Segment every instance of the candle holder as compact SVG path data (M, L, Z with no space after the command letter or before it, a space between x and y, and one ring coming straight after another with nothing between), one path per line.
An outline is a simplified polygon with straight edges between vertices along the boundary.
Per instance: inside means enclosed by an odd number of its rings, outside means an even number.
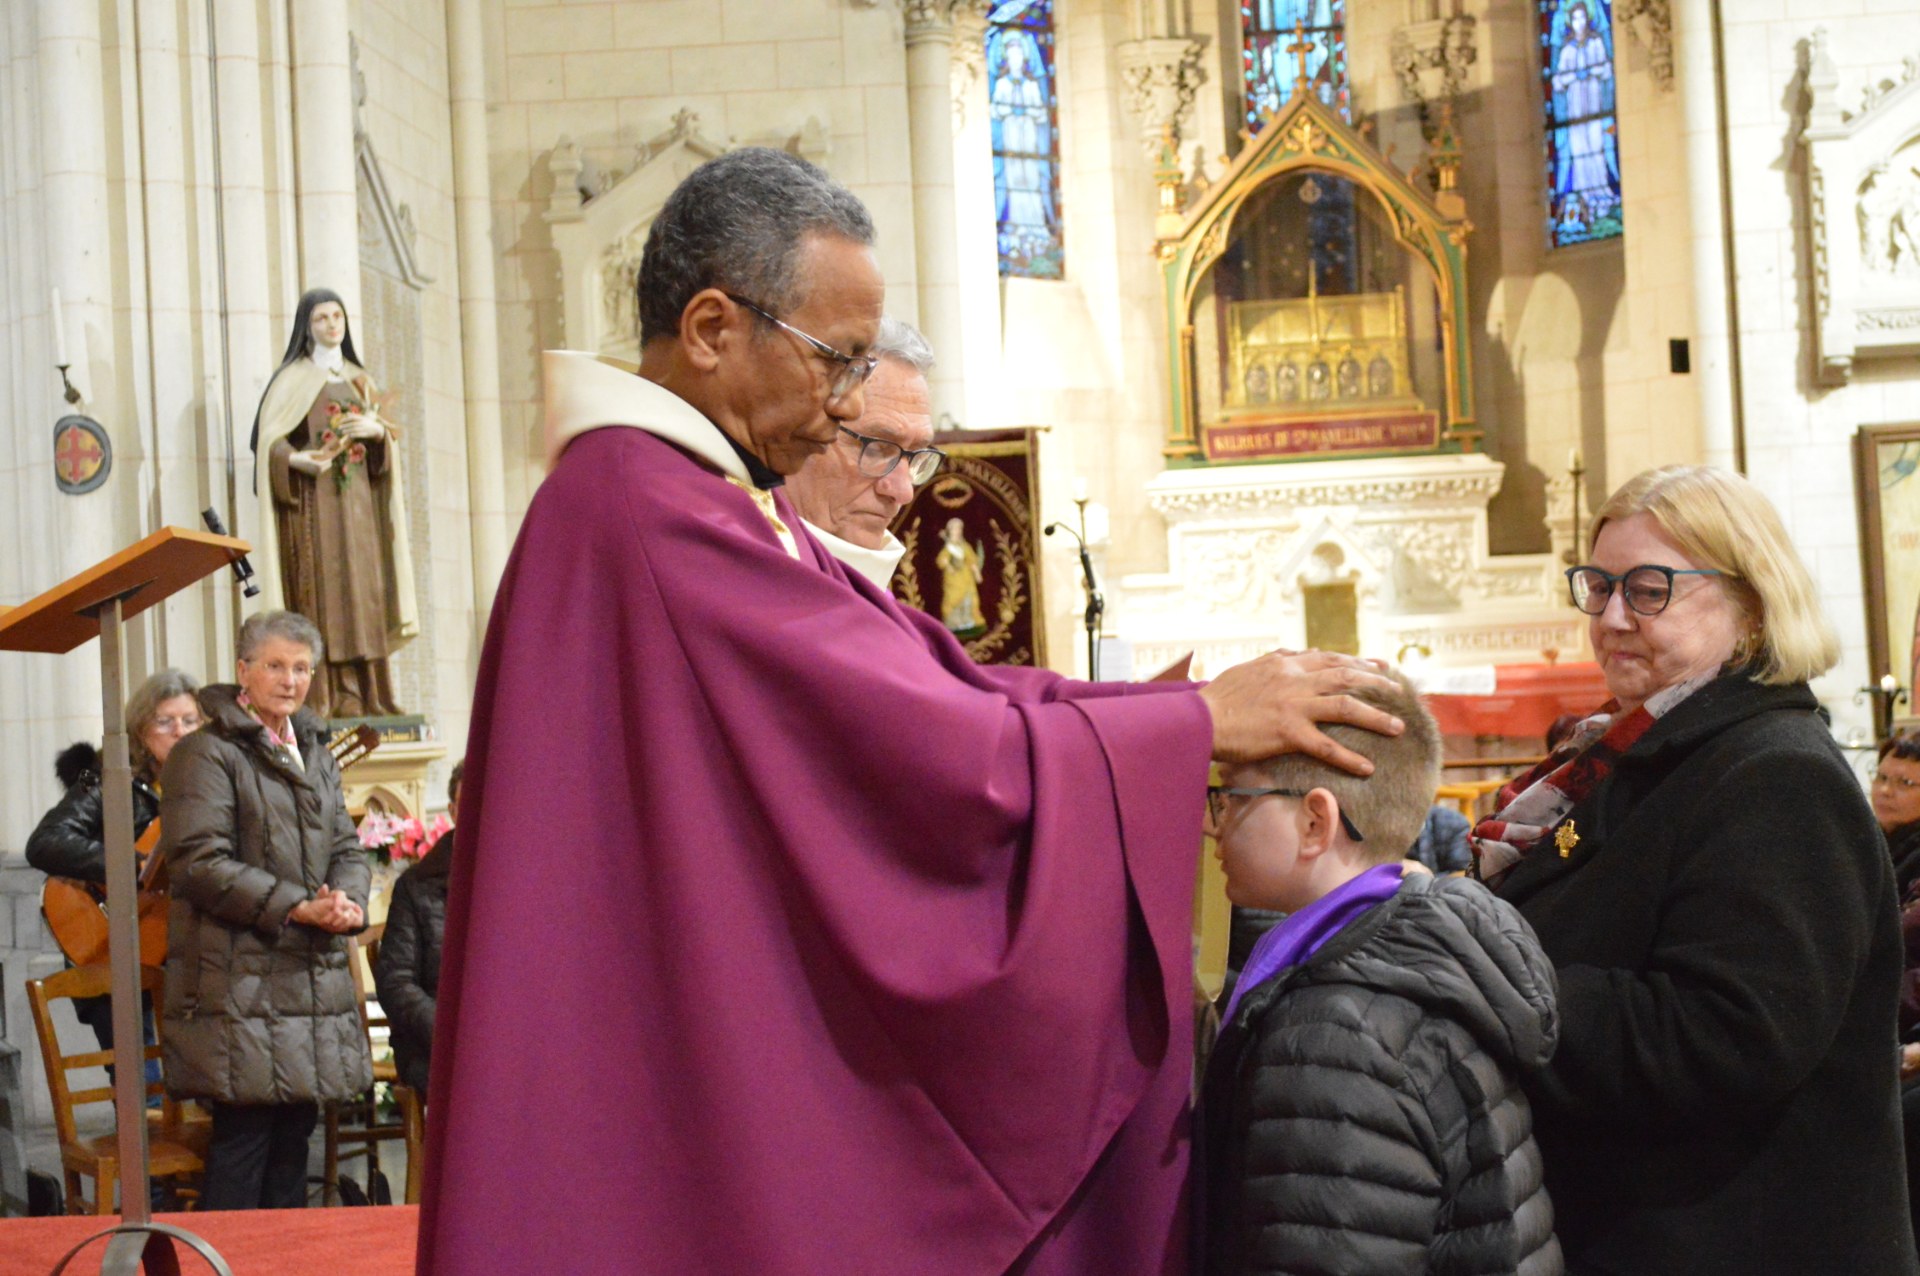
M1581 513L1582 481L1587 470L1577 452L1570 459L1568 473L1572 480L1572 543L1562 555L1562 561L1569 566L1579 565L1582 560L1582 517Z
M74 386L69 377L69 370L72 364L63 362L55 365L60 373L64 388L64 400L71 405L76 405L80 403L82 396L79 390Z

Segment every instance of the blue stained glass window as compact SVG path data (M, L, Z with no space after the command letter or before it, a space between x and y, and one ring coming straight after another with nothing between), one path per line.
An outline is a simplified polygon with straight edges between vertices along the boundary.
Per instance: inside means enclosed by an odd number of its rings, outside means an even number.
M1545 116L1546 177L1548 193L1548 230L1553 248L1618 236L1623 233L1620 175L1615 117L1615 87L1610 0L1539 0Z
M1059 186L1058 97L1055 72L1052 0L1004 0L989 11L986 40L1000 274L1053 279L1064 278L1064 265Z
M1289 51L1299 27L1312 48L1307 54L1307 77L1323 101L1340 112L1343 118L1350 118L1349 84L1344 41L1344 0L1241 0L1243 77L1248 128L1257 131L1265 114L1278 111L1290 99L1299 73L1298 54Z

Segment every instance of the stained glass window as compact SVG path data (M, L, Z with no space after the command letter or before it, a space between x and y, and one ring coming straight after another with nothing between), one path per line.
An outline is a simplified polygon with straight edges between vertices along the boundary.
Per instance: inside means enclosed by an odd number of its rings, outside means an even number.
M1298 55L1287 48L1294 44L1297 27L1314 47L1306 53L1308 78L1323 101L1350 119L1349 91L1344 34L1344 0L1241 0L1243 74L1247 124L1257 132L1264 115L1278 111L1290 99L1299 73Z
M1623 233L1620 176L1615 118L1615 89L1610 0L1539 0L1545 116L1545 166L1548 196L1548 226L1551 244L1557 247L1618 236Z
M986 42L1000 274L1055 279L1063 278L1064 266L1059 189L1058 99L1055 71L1052 0L1003 0L988 12Z

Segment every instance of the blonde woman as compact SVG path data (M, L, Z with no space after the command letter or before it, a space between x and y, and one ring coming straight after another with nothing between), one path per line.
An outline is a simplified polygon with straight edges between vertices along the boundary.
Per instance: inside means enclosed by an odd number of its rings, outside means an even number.
M1634 477L1597 512L1588 562L1567 571L1572 602L1588 615L1592 645L1612 696L1540 765L1501 793L1501 810L1474 831L1481 874L1532 923L1559 976L1560 1048L1528 1087L1568 1270L1577 1273L1913 1273L1917 1268L1905 1197L1893 1020L1903 964L1891 864L1865 796L1818 714L1808 682L1837 663L1839 645L1819 612L1812 583L1771 504L1743 478L1708 467L1668 467Z

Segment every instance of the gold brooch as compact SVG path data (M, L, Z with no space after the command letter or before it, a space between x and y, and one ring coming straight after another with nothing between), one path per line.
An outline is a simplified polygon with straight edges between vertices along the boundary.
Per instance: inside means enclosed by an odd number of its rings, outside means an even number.
M1554 839L1560 857L1564 859L1568 858L1572 849L1577 845L1580 839L1573 820L1568 820L1555 832Z

